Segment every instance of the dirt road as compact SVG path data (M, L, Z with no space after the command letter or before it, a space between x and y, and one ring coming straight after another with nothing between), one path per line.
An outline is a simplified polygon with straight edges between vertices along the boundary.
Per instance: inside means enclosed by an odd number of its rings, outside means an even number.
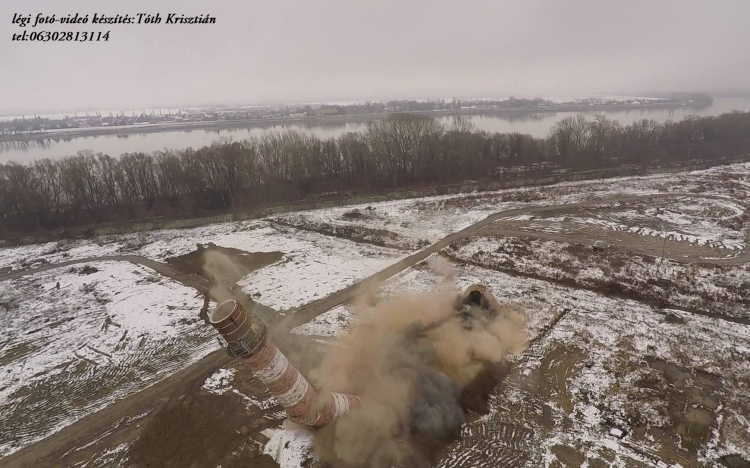
M230 362L228 356L223 351L213 353L189 367L96 413L89 416L44 439L0 460L0 467L19 468L27 466L47 466L67 451L90 441L124 418L131 417L158 407L178 388ZM308 322L327 310L352 300L360 290L374 287L381 282L415 265L454 242L472 235L503 218L526 214L570 209L604 203L625 202L655 199L668 199L681 197L727 199L726 197L680 193L632 196L622 196L590 200L584 203L526 207L496 213L455 233L449 235L432 245L353 285L300 309L288 316L279 324L277 333L283 334L292 328ZM144 266L204 293L208 293L208 282L202 277L184 274L165 264L144 257L128 255L92 257L69 261L11 273L0 277L0 281L15 279L40 272L77 264L99 261L125 261ZM746 248L742 255L727 259L706 259L695 257L678 257L673 260L687 262L732 265L750 262L750 251ZM576 239L544 233L523 232L523 236L567 242L580 242ZM260 306L264 311L264 320L269 320L272 315L270 309ZM133 429L130 425L127 433L131 437ZM511 230L505 235L519 235ZM747 238L750 244L750 230Z
M49 264L39 267L31 269L17 271L0 277L0 281L17 279L32 274L84 263L88 263L100 261L123 261L147 267L165 276L173 279L189 287L195 288L200 292L204 294L208 292L208 281L201 277L194 275L187 275L163 263L155 261L145 257L132 255L119 255L115 256L107 256L89 257L53 264Z

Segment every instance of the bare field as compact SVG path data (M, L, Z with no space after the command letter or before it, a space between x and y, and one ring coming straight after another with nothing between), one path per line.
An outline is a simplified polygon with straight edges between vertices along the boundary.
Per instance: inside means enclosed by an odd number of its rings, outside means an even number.
M528 442L524 447L514 446L514 438L493 445L499 456L516 457L516 466L579 466L585 463L596 466L657 466L661 463L679 466L720 466L720 457L739 451L747 456L748 445L745 396L749 377L743 350L747 350L749 328L724 323L718 325L708 319L693 317L678 311L671 312L681 317L681 323L673 323L658 311L616 300L594 308L585 307L571 310L548 335L531 348L496 397L495 413L465 428L468 434L492 432L494 428L508 426L526 429ZM484 466L481 462L463 462L466 453L488 444L476 436L460 440L449 454L443 466Z
M0 416L4 428L0 437L0 454L7 454L112 403L122 397L141 389L217 349L217 342L194 313L204 301L193 290L142 267L112 262L94 262L78 268L55 270L0 284L0 309L3 313L4 331L0 348L2 383L0 390Z
M523 215L501 219L483 229L480 233L490 235L501 235L505 232L527 232L531 235L538 234L558 235L582 243L593 244L599 241L612 244L620 250L628 250L651 256L660 256L664 253L674 258L694 259L729 258L736 257L746 249L746 226L750 217L743 205L729 199L684 196L666 200L616 202L578 208L554 210L533 215Z

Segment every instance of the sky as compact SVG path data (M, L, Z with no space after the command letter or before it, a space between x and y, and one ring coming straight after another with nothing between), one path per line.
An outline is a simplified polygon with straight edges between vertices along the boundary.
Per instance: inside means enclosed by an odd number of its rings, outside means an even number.
M443 0L220 0L103 1L99 0L1 0L0 11L0 115L22 111L50 111L85 109L132 109L210 104L254 104L472 97L545 97L593 95L750 88L750 0L630 0L626 1L588 0L447 1ZM38 15L64 15L161 14L162 24L100 25L12 25L14 15ZM12 35L26 31L111 31L108 42L12 42ZM167 13L215 16L215 25L165 24Z

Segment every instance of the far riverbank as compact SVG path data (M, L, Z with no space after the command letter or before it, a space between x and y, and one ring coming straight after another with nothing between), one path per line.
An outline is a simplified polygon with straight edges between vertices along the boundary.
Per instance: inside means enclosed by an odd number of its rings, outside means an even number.
M371 114L354 114L325 116L288 117L269 119L253 119L180 122L119 126L62 129L10 135L0 135L0 141L25 141L39 139L66 139L78 137L105 135L119 135L174 131L205 130L233 128L268 127L287 124L299 124L320 125L352 122L363 123L388 117L389 113L373 113ZM574 105L533 108L508 108L496 109L472 108L453 110L410 112L435 117L458 115L531 114L548 114L578 112L612 112L643 109L691 108L700 109L711 106L707 105L698 106L681 103L642 103L638 104Z

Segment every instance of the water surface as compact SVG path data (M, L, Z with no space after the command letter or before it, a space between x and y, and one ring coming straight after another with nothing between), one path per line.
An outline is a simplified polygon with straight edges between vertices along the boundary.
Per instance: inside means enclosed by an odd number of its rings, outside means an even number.
M173 149L198 148L208 145L220 138L229 138L240 140L272 131L294 130L311 133L323 139L338 136L347 132L365 131L367 125L367 120L343 123L326 122L274 124L267 124L216 129L173 130L119 135L71 136L25 141L0 141L0 162L15 161L27 163L40 158L58 158L75 154L82 150L90 150L116 156L128 152L150 152L167 148ZM490 113L465 115L478 129L493 132L518 132L540 137L547 136L551 127L559 120L571 115L582 114L590 118L603 114L625 125L645 118L663 122L667 120L680 120L688 115L717 115L734 110L750 111L750 98L716 98L713 105L705 107L685 107L634 109L607 111L536 113L523 112L515 113ZM439 122L449 125L456 117L448 115L436 117Z

